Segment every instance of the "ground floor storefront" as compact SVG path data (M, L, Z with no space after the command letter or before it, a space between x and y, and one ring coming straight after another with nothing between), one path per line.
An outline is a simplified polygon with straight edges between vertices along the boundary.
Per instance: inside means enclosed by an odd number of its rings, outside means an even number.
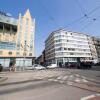
M21 57L1 57L0 60L0 64L4 67L9 67L11 63L15 63L16 68L18 65L18 67L23 66L32 66L34 63L34 59L36 58L32 57L25 57L27 58Z
M60 58L55 58L47 60L46 63L47 65L56 63L58 66L64 66L69 63L74 63L87 62L93 62L95 60L92 58L86 57L88 58L82 57L58 57Z

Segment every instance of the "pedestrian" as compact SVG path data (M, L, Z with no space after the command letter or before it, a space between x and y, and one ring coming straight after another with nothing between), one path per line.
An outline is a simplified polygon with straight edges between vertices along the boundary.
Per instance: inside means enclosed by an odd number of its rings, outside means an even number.
M12 71L12 64L13 66L12 60L9 65L9 71Z

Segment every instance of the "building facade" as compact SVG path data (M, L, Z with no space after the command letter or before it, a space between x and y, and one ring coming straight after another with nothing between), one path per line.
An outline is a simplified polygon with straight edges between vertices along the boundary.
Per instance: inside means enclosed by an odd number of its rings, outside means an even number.
M16 56L21 56L34 57L35 56L34 49L34 40L35 26L35 19L32 19L32 18L29 11L28 9L23 17L20 13L19 15L18 24L17 39L16 44L17 42L17 46L16 50L17 48Z
M0 57L15 57L16 55L16 44L17 30L17 19L13 18L10 17L3 14L0 14Z
M96 49L97 55L97 62L100 63L100 38L98 37L92 37L93 39L94 44Z
M37 56L36 63L44 66L45 66L45 51L44 49L42 53L38 58Z
M55 31L51 33L45 42L45 54L46 58L45 56L46 62L47 64L56 63L59 65L60 63L64 64L70 62L86 61L93 61L97 60L97 57L96 50L91 37L88 35L80 33L68 31L61 29L56 31Z
M35 19L32 19L31 15L28 9L24 15L23 17L20 13L18 19L14 18L12 16L8 16L6 13L1 12L0 15L0 62L3 66L8 67L11 60L16 60L16 65L19 66L24 64L22 63L28 63L26 64L31 63L28 65L31 65L32 60L35 56L34 49L34 42L35 26ZM24 60L27 59L26 61Z

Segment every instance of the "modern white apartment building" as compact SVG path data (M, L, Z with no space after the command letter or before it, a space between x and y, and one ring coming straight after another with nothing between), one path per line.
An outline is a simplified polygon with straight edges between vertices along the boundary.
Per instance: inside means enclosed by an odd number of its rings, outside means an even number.
M68 62L72 62L85 61L95 61L97 57L96 50L92 40L90 36L85 34L76 32L68 31L61 29L56 31L55 31L51 33L45 42L45 54L46 58L45 56L46 62L48 64L55 63L59 64L60 63L64 64Z

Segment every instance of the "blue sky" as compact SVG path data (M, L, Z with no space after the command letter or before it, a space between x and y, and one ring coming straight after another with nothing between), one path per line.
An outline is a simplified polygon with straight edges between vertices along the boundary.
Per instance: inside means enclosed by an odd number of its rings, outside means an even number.
M29 8L30 11L33 18L35 18L36 22L35 42L36 57L37 56L39 56L44 48L44 42L45 40L51 32L58 29L66 26L66 29L69 30L79 32L87 33L91 35L100 36L100 7L97 6L100 6L100 0L1 0L0 3L0 10L6 12L11 13L14 17L18 18L18 13L20 13L24 14L27 9ZM99 8L92 13L88 15L89 18L84 17L82 20L75 22L77 23L73 22L73 21L80 18L81 17L85 15L83 14L87 14L90 12L94 9L97 7ZM93 19L96 19L94 22ZM73 24L70 24L71 23Z

